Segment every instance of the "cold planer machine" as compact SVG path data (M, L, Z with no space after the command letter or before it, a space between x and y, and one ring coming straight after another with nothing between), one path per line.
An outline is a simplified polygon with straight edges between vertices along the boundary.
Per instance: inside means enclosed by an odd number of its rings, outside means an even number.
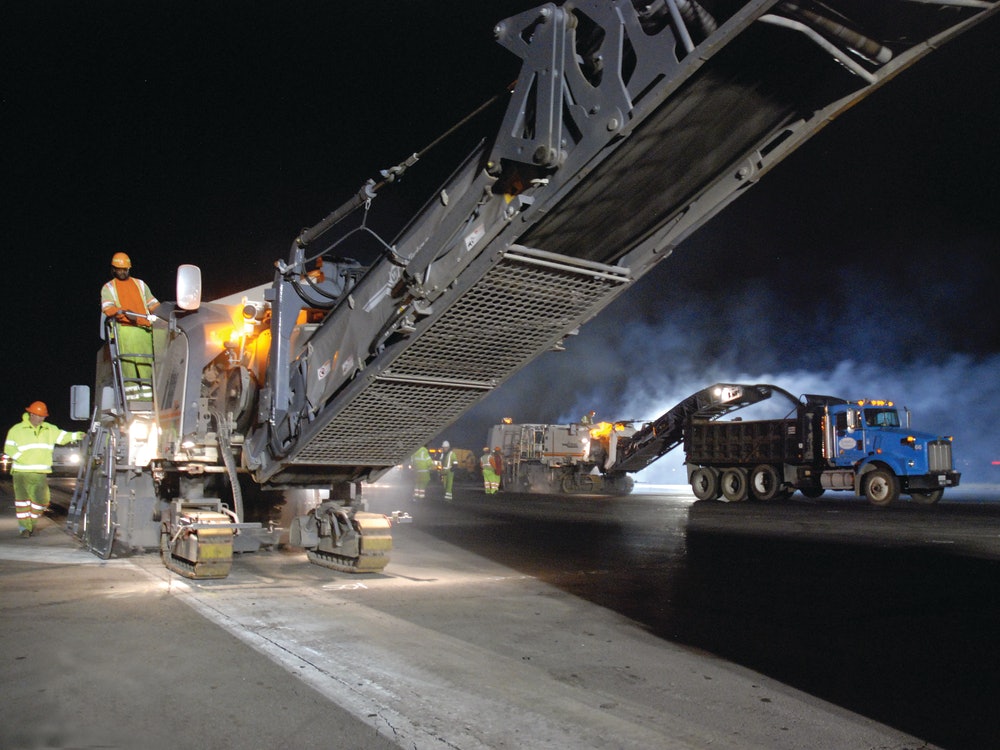
M304 545L313 560L343 570L373 570L389 558L390 531L366 515L358 489L397 464L540 354L556 347L823 126L934 49L997 12L998 2L828 0L822 3L772 0L578 0L564 4L548 3L497 23L496 40L523 61L503 116L395 237L379 237L380 256L364 264L350 259L359 236L373 234L364 218L399 174L419 163L417 154L362 186L349 201L293 241L287 260L277 260L272 281L214 302L201 302L199 282L179 284L177 301L159 308L154 333L153 400L131 405L122 393L121 373L105 347L99 357L94 403L80 396L78 410L93 423L69 523L100 556L165 545L167 565L190 568L195 578L224 570L227 546L216 532L229 525L235 552L273 541L275 510L291 508L283 493L312 492L292 541Z

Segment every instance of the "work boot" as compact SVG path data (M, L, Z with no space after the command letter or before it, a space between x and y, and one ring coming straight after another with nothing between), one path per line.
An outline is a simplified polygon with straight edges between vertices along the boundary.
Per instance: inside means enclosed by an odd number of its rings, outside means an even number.
M21 529L19 533L19 537L26 538L30 536L30 531L27 529Z

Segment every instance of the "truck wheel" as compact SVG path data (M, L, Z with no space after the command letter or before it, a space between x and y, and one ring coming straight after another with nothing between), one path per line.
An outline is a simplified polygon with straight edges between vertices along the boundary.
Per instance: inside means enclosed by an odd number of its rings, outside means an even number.
M886 506L898 499L900 490L898 480L892 472L886 469L876 469L867 475L864 483L865 495L871 504L878 506Z
M718 473L714 469L708 468L699 468L692 473L691 480L691 484L693 493L698 500L715 500L719 498L720 494L720 490Z
M825 493L825 489L821 486L807 486L800 489L801 493L807 498L814 499L821 497Z
M750 475L749 485L752 496L758 500L763 501L769 501L775 499L780 493L780 479L777 470L771 465L762 464L754 468Z
M929 505L937 503L943 497L943 489L939 489L934 490L922 491L911 491L910 496L912 501L918 504L925 505Z
M730 468L723 471L720 482L722 494L728 502L738 502L745 501L748 496L748 489L747 474L745 470L740 468Z

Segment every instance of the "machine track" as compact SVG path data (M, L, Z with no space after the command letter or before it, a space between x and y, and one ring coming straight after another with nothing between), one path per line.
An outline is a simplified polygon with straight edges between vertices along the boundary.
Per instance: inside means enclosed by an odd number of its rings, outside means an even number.
M350 557L317 550L306 550L307 559L312 563L338 571L349 573L376 573L382 571L388 563L390 558L387 554L371 553L357 557Z
M306 554L309 561L321 566L347 573L378 573L388 564L392 547L391 520L382 514L360 512L354 514L351 523L353 533L342 538L339 545L332 544L330 537L322 537L318 546L306 548ZM344 554L356 550L358 554Z
M160 548L161 560L168 569L187 578L201 580L227 577L231 569L233 560L233 529L228 525L219 524L217 528L204 527L183 530L172 539L166 526L162 530Z

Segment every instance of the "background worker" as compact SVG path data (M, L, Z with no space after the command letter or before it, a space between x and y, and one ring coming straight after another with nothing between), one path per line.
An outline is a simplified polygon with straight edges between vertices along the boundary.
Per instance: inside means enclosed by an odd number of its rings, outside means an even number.
M485 446L480 461L480 465L482 470L484 485L484 490L487 495L496 494L499 488L499 475L494 466L494 459L488 446Z
M491 458L491 465L497 476L497 488L500 489L504 488L504 461L500 446L495 446Z
M84 438L84 432L67 432L45 421L49 414L45 402L35 401L27 407L20 423L11 427L7 434L4 451L12 460L11 470L15 502L15 510L21 537L31 536L34 531L35 523L49 507L50 497L47 475L51 473L54 446L78 442Z
M423 500L426 495L426 489L429 483L430 477L430 473L433 467L433 459L427 447L422 445L413 455L411 459L411 464L414 474L414 484L413 501Z
M122 372L127 399L152 399L152 388L139 380L151 383L153 346L151 328L157 317L152 313L160 304L146 283L139 279L131 277L131 262L129 256L122 252L117 252L112 256L111 265L113 276L101 289L101 305L102 313L116 322L115 335L121 360Z
M444 501L452 501L453 495L454 472L458 465L458 461L456 453L452 450L448 441L443 441L441 449L442 455L441 468L444 487Z

